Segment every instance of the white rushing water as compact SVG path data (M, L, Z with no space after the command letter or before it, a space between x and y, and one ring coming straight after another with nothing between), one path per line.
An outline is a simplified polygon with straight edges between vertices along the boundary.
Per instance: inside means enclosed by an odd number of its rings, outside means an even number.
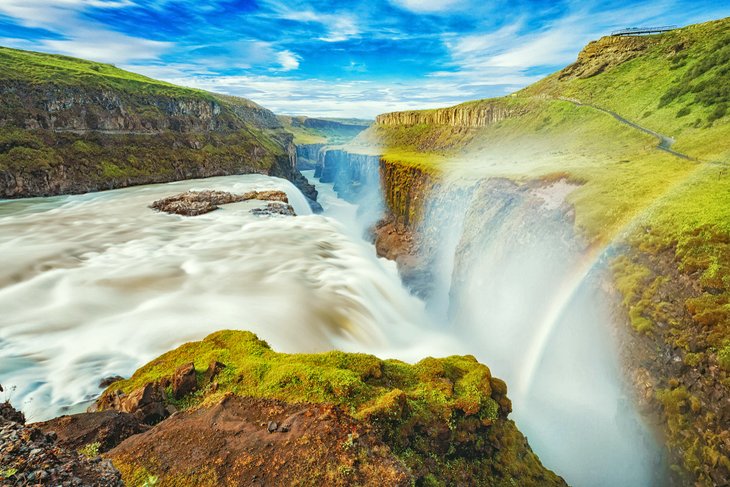
M427 304L409 294L401 283L394 263L376 257L373 245L361 238L380 209L359 207L338 198L329 184L317 184L323 215L312 215L302 194L287 181L255 174L137 187L92 194L0 202L0 384L17 387L10 396L34 421L81 409L100 392L98 380L110 375L128 376L141 365L177 345L225 328L252 330L281 352L308 352L335 349L364 352L413 362L430 355L473 354L509 383L515 419L544 463L576 486L652 485L656 464L655 447L623 390L611 337L611 317L601 290L585 274L570 248L563 248L564 236L531 211L536 205L485 193L473 200L469 193L445 193L429 212L436 254L433 294ZM298 217L261 217L248 213L258 202L237 203L197 218L163 214L147 208L151 201L190 189L217 189L240 193L254 189L283 189L289 196Z
M356 206L337 199L325 186L321 200L326 214L312 215L302 194L287 181L258 175L244 175L137 187L90 194L0 202L0 385L16 388L7 395L35 421L49 418L68 410L78 410L99 393L99 379L112 375L128 376L142 364L185 341L200 339L214 331L227 328L252 330L279 351L359 350L416 360L423 352L409 338L427 327L423 304L402 287L394 264L376 257L373 246L363 241L355 223ZM300 217L254 216L248 212L260 201L226 205L210 214L188 217L159 213L147 207L154 200L191 189L218 189L239 193L254 189L283 189Z

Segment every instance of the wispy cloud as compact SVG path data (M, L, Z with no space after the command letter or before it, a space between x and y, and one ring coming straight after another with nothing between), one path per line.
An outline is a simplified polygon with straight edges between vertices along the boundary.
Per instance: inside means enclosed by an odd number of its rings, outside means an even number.
M0 0L0 43L20 48L50 51L113 63L158 78L189 86L248 97L281 113L356 116L370 116L390 110L444 106L472 99L503 95L518 89L573 61L584 44L618 27L644 23L690 23L730 15L730 4L709 0L492 0L348 0L207 0Z
M395 5L415 12L422 13L445 12L451 12L457 5L467 3L462 0L392 0Z

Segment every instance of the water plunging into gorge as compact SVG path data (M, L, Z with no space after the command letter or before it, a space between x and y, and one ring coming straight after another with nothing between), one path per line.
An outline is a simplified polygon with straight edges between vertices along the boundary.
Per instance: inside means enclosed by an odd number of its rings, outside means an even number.
M288 181L257 175L223 177L133 188L83 195L0 202L0 250L5 258L0 280L0 384L18 387L11 396L35 421L80 408L99 393L98 380L115 373L126 376L147 361L181 343L223 328L251 329L278 350L291 352L339 349L415 361L428 355L473 354L508 383L515 419L544 463L575 485L651 485L656 449L623 390L611 333L612 319L598 267L569 297L555 295L574 276L581 249L572 236L572 228L560 196L565 187L540 195L539 190L522 188L506 181L445 181L430 196L420 232L430 260L430 295L425 301L411 295L401 283L395 263L375 256L374 246L362 237L383 211L377 157L359 157L353 165L358 171L325 171L318 186L323 215L311 215L303 196ZM217 189L241 193L253 189L283 189L300 217L258 217L248 213L254 202L236 203L206 215L188 218L156 213L147 207L153 200L190 189ZM556 301L566 304L545 334L539 329ZM332 155L335 165L347 155ZM314 182L313 171L304 172Z
M543 462L565 477L569 484L583 486L662 485L665 465L653 435L635 409L618 356L616 334L625 319L618 314L604 262L574 234L573 211L564 199L575 187L561 180L550 185L516 184L506 179L482 178L468 174L458 174L449 180L420 182L424 204L419 224L409 223L417 236L417 250L427 271L413 287L423 294L430 319L439 326L442 334L458 341L461 354L473 354L508 384L515 411L512 415ZM353 155L337 150L321 155L319 173L334 184L344 198L360 203L363 215L379 214L383 198L373 198L372 186L381 183L378 176L395 178L392 167L373 156ZM386 199L400 206L402 220L413 214L413 193L394 182L385 182ZM437 349L429 353L442 356L445 352Z

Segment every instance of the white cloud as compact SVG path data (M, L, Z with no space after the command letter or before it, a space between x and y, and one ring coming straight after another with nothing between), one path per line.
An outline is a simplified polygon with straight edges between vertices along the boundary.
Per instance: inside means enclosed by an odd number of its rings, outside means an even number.
M293 9L280 4L272 4L271 6L274 11L273 16L279 19L290 20L305 23L314 23L319 24L323 27L325 32L317 39L327 42L338 42L343 41L362 33L354 16L343 14L337 14L323 13L308 9L301 10Z
M300 57L289 50L285 50L277 53L277 58L279 63L281 67L280 70L283 71L289 71L298 69Z
M159 55L172 48L175 44L133 37L110 31L86 30L76 32L70 40L41 40L40 45L50 51L96 61L111 63L124 63L134 60L150 60L157 59Z
M41 40L26 48L40 48L53 52L99 61L113 63L122 63L134 60L144 60L157 59L159 55L173 47L173 43L157 41L127 35L117 32L100 28L94 23L83 18L82 13L86 8L122 8L134 5L133 0L0 0L0 13L15 19L24 26L42 28L64 35L65 39L49 39Z
M462 0L391 0L394 4L402 8L418 13L429 13L450 11L463 2Z
M434 77L403 82L384 82L380 80L340 80L304 79L282 75L241 75L221 76L209 73L199 73L195 67L179 65L175 66L139 66L125 66L125 68L153 77L181 85L248 98L278 113L284 114L343 117L353 116L374 118L377 114L390 111L418 109L429 107L444 107L472 99L479 98L486 88L496 95L504 94L516 87L510 83L526 81L519 78L495 78L478 82L466 79L443 77Z
M0 13L19 20L22 24L29 27L54 28L61 29L70 27L69 22L77 23L78 11L91 7L96 8L121 8L134 5L133 1L127 0L9 0L1 0L0 5Z

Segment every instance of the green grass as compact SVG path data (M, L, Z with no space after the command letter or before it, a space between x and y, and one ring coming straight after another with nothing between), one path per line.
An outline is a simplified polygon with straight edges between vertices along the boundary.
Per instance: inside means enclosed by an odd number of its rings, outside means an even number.
M357 134L369 125L372 121L358 119L319 118L299 117L281 115L277 117L284 127L286 131L294 135L294 143L298 145L309 144L318 144L337 145L346 143L353 139ZM305 126L306 122L316 126Z
M181 87L117 68L112 65L58 55L12 49L0 46L0 82L11 82L15 81L28 82L39 85L51 83L58 86L68 86L90 88L105 88L140 94L202 98L213 100L215 95L199 90Z

